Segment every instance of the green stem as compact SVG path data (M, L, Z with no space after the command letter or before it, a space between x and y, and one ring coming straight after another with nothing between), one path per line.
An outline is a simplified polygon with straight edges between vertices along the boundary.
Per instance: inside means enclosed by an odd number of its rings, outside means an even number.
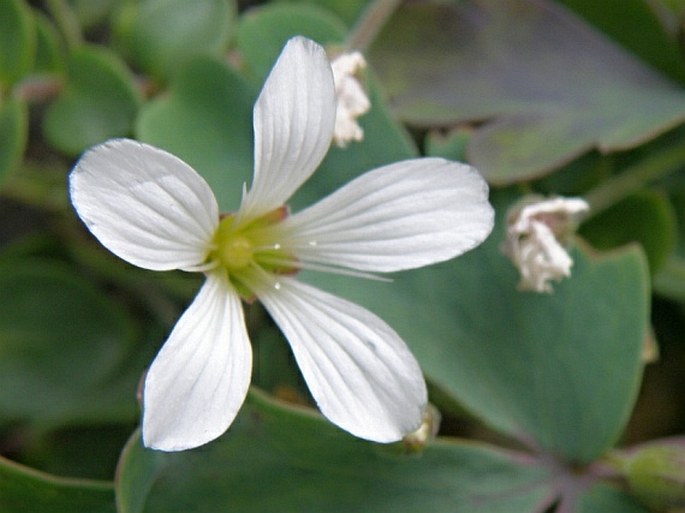
M68 49L71 50L81 45L83 41L83 37L80 25L78 19L66 0L47 0L47 6L66 43Z
M366 52L378 34L392 15L402 3L402 0L375 0L368 5L353 28L347 39L345 46L350 49L354 49L362 52Z
M653 287L656 293L673 300L680 301L685 301L685 258L673 255L671 255L661 269L653 278Z
M621 173L606 180L585 195L585 200L590 204L590 218L606 210L628 196L638 191L649 183L681 169L685 166L685 144L681 140L676 144L664 150L654 154L631 166Z

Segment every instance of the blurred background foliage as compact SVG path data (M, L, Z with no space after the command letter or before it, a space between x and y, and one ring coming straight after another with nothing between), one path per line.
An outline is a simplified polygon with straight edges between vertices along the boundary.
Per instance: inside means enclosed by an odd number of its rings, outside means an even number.
M681 0L312 0L308 1L164 0L0 0L0 512L230 512L310 511L639 513L685 509L685 52L685 3ZM143 449L136 428L140 417L137 393L141 376L199 284L198 277L181 273L152 274L121 262L99 246L79 222L69 204L66 177L76 158L88 147L113 137L133 137L169 150L190 163L210 183L224 212L235 209L252 171L252 105L285 40L300 33L335 51L361 49L370 63L363 79L374 106L361 121L366 138L344 149L332 148L319 170L292 201L299 209L374 166L418 155L437 155L473 163L489 181L498 218L495 230L485 245L454 261L396 276L392 284L303 272L303 278L371 308L393 326L413 349L428 379L440 436L384 446L359 441L327 424L315 412L284 340L258 304L246 310L255 353L254 388L236 424L218 441L184 454L165 454ZM507 207L526 193L582 196L592 208L572 243L573 275L545 295L518 291L516 270L500 251Z

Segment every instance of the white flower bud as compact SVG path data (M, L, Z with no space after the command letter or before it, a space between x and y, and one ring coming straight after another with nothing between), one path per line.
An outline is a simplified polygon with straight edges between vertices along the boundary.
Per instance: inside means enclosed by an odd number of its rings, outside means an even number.
M363 137L363 131L356 119L370 110L370 102L358 79L358 75L366 66L366 62L360 52L343 53L331 61L331 65L333 73L337 103L336 117L333 140L340 147L344 147L351 141L361 141Z
M540 292L552 292L550 281L558 281L569 276L573 261L565 249L564 244L569 235L574 232L579 218L589 207L585 201L579 198L556 198L544 200L527 198L512 208L507 217L507 232L503 247L503 251L519 270L521 278L519 289Z

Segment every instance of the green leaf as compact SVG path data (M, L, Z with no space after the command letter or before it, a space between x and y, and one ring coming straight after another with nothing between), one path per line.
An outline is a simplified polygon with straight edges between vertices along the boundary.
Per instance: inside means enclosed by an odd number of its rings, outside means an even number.
M304 0L277 0L282 3L296 6L303 3L315 5L326 9L334 13L351 26L355 22L361 13L367 6L370 3L369 0Z
M248 68L255 76L257 83L262 84L287 40L293 36L300 35L310 38L322 45L341 44L346 33L345 24L330 12L310 4L272 4L252 9L242 16L237 33L237 43Z
M124 136L131 133L134 119L140 103L140 96L134 84L133 77L116 55L103 48L83 46L75 50L68 59L68 79L63 92L47 111L43 126L44 135L51 145L68 155L77 155L90 146L114 137Z
M595 485L588 490L582 493L573 512L578 513L649 513L649 510L639 504L625 492L615 487L600 483Z
M505 184L542 176L595 147L604 153L634 147L685 121L685 95L682 90L592 29L562 7L548 1L514 0L504 3L494 0L453 2L406 3L391 20L372 47L369 58L388 90L394 107L403 120L422 126L450 125L466 121L488 121L476 130L468 145L470 160L492 183Z
M653 287L656 294L675 301L685 302L685 259L678 256L671 256L663 267L653 278Z
M72 513L77 512L100 513L115 513L115 506L113 489L110 483L73 479L61 478L33 470L0 457L0 481L2 488L0 495L0 510L4 513L24 513L29 511L33 513Z
M596 248L606 250L618 247L631 242L639 242L645 251L652 273L659 270L675 247L676 239L676 218L674 210L665 194L654 190L643 190L638 193L628 197L609 209L583 223L580 233Z
M677 236L677 241L676 250L678 255L685 258L685 183L682 184L675 184L669 185L669 195L672 203L676 218Z
M10 174L21 162L27 142L28 134L28 110L26 104L22 101L18 99L11 99L4 103L0 103L0 187Z
M119 0L68 0L80 25L87 29L105 21L110 14L113 7Z
M676 232L676 242L674 250L665 263L653 277L653 287L655 292L660 295L676 301L685 302L685 181L682 173L672 175L664 184L669 196L675 218Z
M425 152L427 156L436 156L457 161L466 161L466 149L471 133L469 129L456 128L446 133L436 130L430 131L427 135L424 142L425 146Z
M638 248L632 247L604 255L594 255L581 247L574 248L572 277L556 285L552 295L518 291L518 273L500 251L507 201L492 198L499 214L498 228L481 247L452 261L397 275L391 284L325 274L303 273L308 281L370 308L396 329L413 350L428 377L492 427L569 460L589 463L614 443L624 427L634 403L642 371L640 355L647 330L649 301L646 262Z
M41 211L67 211L70 207L65 177L69 170L66 162L57 164L53 161L40 161L31 159L23 162L16 172L12 173L2 187L3 194L27 206L32 206ZM61 246L64 244L53 241L55 246ZM12 225L12 221L4 220L8 225ZM3 246L3 253L7 252L7 246ZM33 224L30 222L25 225Z
M165 149L183 159L201 174L209 182L223 211L234 211L239 206L243 185L251 179L253 164L252 106L257 93L234 71L225 65L210 58L198 58L191 61L179 71L172 84L169 94L146 105L137 120L136 133L141 140Z
M672 78L681 82L685 82L685 64L678 40L667 32L667 28L659 17L658 8L644 0L623 0L619 2L598 2L594 0L558 0L635 54L645 61Z
M0 90L12 85L24 76L26 72L30 69L33 62L36 46L36 37L33 17L31 11L24 0L0 0Z
M187 59L200 55L221 56L226 47L233 28L236 8L234 0L201 0L190 2L183 0L129 0L120 11L114 27L115 41L121 49L138 67L157 78L168 79Z
M677 17L681 17L685 12L685 0L664 0L660 3Z
M617 165L616 160L613 156L602 155L596 151L592 151L567 164L554 173L535 182L535 191L545 196L581 196L597 186L616 172Z
M132 438L120 461L116 490L121 513L193 511L197 513L225 511L258 512L339 512L364 511L397 513L423 511L439 512L468 511L472 513L528 513L544 502L551 490L551 478L546 471L531 466L524 457L477 443L441 441L428 445L420 455L403 453L401 446L382 446L358 440L340 431L312 412L277 403L254 391L227 435L199 450L167 454L144 449L137 434Z
M122 451L115 486L118 507L118 513L142 513L149 494L155 482L159 477L168 457L165 453L157 451L147 450L142 447L140 430L137 430L131 437Z
M5 439L13 440L12 433L20 442L13 451L12 458L20 463L45 472L65 477L112 480L120 453L135 426L135 422L131 420L125 423L113 424L94 423L87 426L79 425L46 430L37 429L36 425L12 426L8 428L9 435Z
M0 264L0 353L0 409L3 413L2 423L27 420L44 425L62 425L69 422L86 422L131 421L136 415L135 393L141 370L129 367L133 327L130 320L117 304L111 302L89 283L64 267L45 260L27 259L20 262L5 258Z
M33 68L33 72L58 73L63 73L66 64L63 47L57 31L51 20L39 11L35 11L37 41L36 56Z

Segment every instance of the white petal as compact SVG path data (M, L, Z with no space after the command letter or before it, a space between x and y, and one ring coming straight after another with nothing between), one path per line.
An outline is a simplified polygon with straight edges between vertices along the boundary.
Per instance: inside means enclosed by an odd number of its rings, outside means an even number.
M424 158L395 163L366 173L314 205L286 219L283 224L292 240L286 241L303 261L334 265L368 271L387 272L423 266L452 258L480 244L491 232L494 221L494 212L488 201L488 186L476 170L469 166L437 158Z
M289 278L282 277L276 286L258 293L259 298L287 337L306 382L322 413L335 424L358 437L379 442L395 442L419 427L427 401L426 387L419 365L401 338L385 323L375 315L359 306Z
M281 206L316 169L327 152L331 143L336 111L336 100L332 72L324 49L312 41L300 36L289 40L266 81L254 109L255 155L255 171L252 187L244 199L240 215L255 216Z
M251 377L252 355L239 297L231 288L226 279L218 275L210 275L198 295L180 319L148 371L144 387L143 439L146 446L165 451L176 451L197 447L222 435L232 422L245 398Z
M119 139L106 142L87 151L78 162L70 176L70 196L78 215L104 246L121 258L140 267L153 270L164 270L190 268L203 263L219 219L217 202L209 186L191 167L176 157L160 149L128 139Z

